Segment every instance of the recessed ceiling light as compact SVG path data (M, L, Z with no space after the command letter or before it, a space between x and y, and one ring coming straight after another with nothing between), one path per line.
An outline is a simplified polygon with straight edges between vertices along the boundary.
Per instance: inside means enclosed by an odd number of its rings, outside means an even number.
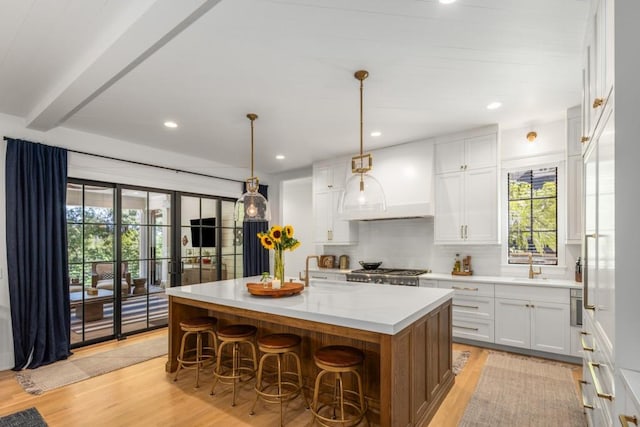
M440 0L438 1L442 4L450 4L455 2L457 0Z
M381 131L373 131L369 134L373 137L377 137L382 135Z
M498 108L502 106L501 102L490 102L492 103L488 104L486 108L490 110L493 110Z
M170 128L177 128L178 126L179 125L175 122L171 121L165 121L164 124L165 127Z
M281 154L279 154L274 157L278 160L284 160L285 158L285 156Z

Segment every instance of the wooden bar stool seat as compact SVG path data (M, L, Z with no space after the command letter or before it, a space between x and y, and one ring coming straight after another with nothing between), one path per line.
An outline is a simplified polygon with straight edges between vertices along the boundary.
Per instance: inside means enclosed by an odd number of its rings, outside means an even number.
M316 378L314 390L314 395L311 410L317 422L324 426L338 426L345 427L354 426L361 422L368 409L365 402L361 374L357 371L363 367L365 356L362 351L354 347L339 345L332 345L320 348L314 353L314 361L317 367L321 369ZM334 380L333 393L328 400L321 402L321 394L322 378L327 374L334 374ZM344 388L343 379L343 374L353 374L356 380L357 390L348 390Z
M180 322L181 331L184 332L181 342L180 351L177 357L178 365L173 381L177 381L179 373L181 369L196 369L196 383L195 387L199 388L199 379L200 369L213 364L216 356L217 341L215 333L215 328L218 320L214 317L198 317L187 319ZM191 348L186 348L188 336L196 335L196 340L195 347ZM203 344L203 337L208 337L208 342Z
M281 333L264 336L258 339L258 348L263 354L260 359L255 389L256 393L256 399L251 410L250 415L254 414L255 407L259 399L263 399L266 403L280 403L280 425L284 427L283 408L283 402L292 400L302 393L304 399L301 365L298 353L300 351L301 337L294 334ZM275 381L263 381L265 376L264 367L265 361L269 358L276 358L276 372L268 376L275 376ZM286 357L290 358L295 365L296 371L285 371L283 365Z
M256 348L254 342L257 331L256 327L252 325L240 324L234 324L219 329L217 335L220 342L217 353L216 365L214 369L214 381L210 395L215 395L215 388L218 382L232 385L232 406L235 406L236 398L236 383L240 381L245 381L255 376L257 368L257 357ZM231 366L225 365L222 359L225 347L231 345ZM242 357L240 349L240 345L245 345L249 346L251 353L251 357ZM247 366L247 362L250 362L250 366Z

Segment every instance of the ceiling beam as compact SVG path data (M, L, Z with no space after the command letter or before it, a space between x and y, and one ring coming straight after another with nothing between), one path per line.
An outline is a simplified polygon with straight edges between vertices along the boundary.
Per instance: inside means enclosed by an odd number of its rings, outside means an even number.
M119 80L220 2L220 0L156 0L133 24L115 38L114 42L103 50L95 53L83 64L59 82L61 83L41 99L26 118L27 127L43 131L47 131L63 123L70 117Z

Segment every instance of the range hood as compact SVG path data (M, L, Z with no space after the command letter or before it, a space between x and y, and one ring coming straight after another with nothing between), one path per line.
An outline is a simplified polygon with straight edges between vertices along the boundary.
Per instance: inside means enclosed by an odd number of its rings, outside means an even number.
M361 212L350 214L346 213L340 216L340 219L352 221L360 221L383 220L416 218L433 217L434 213L434 208L432 203L428 202L422 202L418 203L388 206L385 212Z

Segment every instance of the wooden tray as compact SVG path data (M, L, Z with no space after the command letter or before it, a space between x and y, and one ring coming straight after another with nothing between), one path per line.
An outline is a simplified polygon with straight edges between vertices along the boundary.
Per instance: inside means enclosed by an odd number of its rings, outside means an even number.
M265 288L263 283L247 283L246 285L248 290L250 294L257 296L261 296L278 297L295 295L300 293L304 288L304 284L295 282L284 282L279 289L274 289L269 286Z
M451 274L454 275L465 276L469 276L473 274L473 271L465 272L460 272L452 271Z

